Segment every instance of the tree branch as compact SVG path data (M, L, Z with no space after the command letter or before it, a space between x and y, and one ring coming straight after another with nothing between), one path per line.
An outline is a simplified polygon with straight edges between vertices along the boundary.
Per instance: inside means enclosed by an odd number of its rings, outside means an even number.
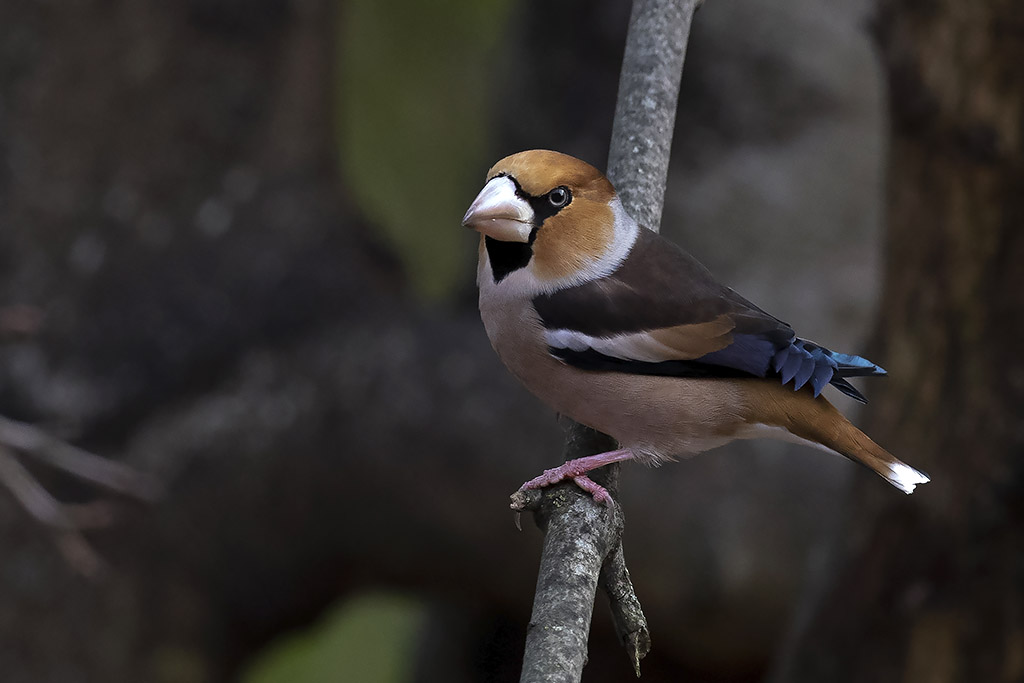
M627 212L642 226L657 231L661 220L684 56L693 15L704 0L634 0L620 78L607 172Z
M121 463L88 452L65 442L32 425L11 420L0 415L0 444L24 453L52 467L115 492L147 502L155 502L161 496L161 486L156 479Z
M36 519L51 530L58 548L73 569L84 576L95 577L103 568L103 562L81 533L75 519L68 509L49 494L27 469L20 464L12 453L0 444L0 483L8 488L17 501Z
M651 650L651 639L646 619L634 590L625 561L621 538L621 528L624 519L620 512L617 519L619 526L618 538L616 544L606 557L600 573L600 584L609 598L614 627L621 643L626 649L637 677L640 677L640 662Z
M115 492L151 503L159 497L161 488L156 480L125 465L77 448L31 425L0 417L0 481L29 514L52 531L58 547L71 566L82 575L94 578L104 567L102 560L82 534L82 529L106 527L113 519L113 509L102 501L81 505L68 505L55 499L16 457L16 450L57 469Z
M547 490L539 497L513 496L512 509L534 509L536 523L546 533L532 614L528 631L521 682L579 682L584 664L595 595L599 579L610 599L615 627L639 677L641 660L650 649L650 637L645 618L628 575L621 542L624 515L617 501L608 509L598 505L571 483ZM692 16L702 0L634 0L620 78L607 173L629 213L644 227L656 230L660 224L681 75ZM573 422L568 430L565 452L567 460L617 448L612 438ZM615 499L619 467L614 465L594 473L594 479L606 487Z

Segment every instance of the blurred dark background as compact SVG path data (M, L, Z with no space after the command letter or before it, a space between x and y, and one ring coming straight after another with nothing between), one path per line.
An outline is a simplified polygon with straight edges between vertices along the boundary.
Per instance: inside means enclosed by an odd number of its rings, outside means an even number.
M114 521L85 535L105 568L86 572L6 490L0 487L0 678L6 683L103 681L408 683L517 680L542 538L532 524L514 531L507 494L560 457L561 433L556 419L508 376L489 347L475 310L475 238L457 225L492 162L522 148L553 148L605 165L629 2L286 0L7 0L0 4L0 413L155 476L167 492L152 506L118 498L17 456L52 494L76 508L104 504ZM867 388L869 432L934 480L908 499L850 463L781 443L743 443L655 471L624 468L625 552L655 640L643 669L646 681L1024 681L1024 421L1024 232L1024 19L1009 0L963 4L946 1L709 0L696 16L685 68L663 230L739 291L821 344L870 356L892 373ZM585 681L628 681L632 671L599 603Z

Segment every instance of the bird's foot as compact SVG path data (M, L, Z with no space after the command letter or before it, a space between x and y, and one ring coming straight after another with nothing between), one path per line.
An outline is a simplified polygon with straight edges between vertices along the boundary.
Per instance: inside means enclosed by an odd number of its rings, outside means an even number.
M613 463L634 458L633 453L628 448L570 460L555 468L545 470L543 474L526 482L520 487L520 491L542 488L556 484L566 479L571 479L578 486L591 495L596 502L610 506L612 501L611 497L607 489L593 481L587 474L591 470Z
M612 499L610 494L606 488L596 483L586 475L583 475L572 478L575 484L585 491L591 494L595 502L611 507L612 503Z

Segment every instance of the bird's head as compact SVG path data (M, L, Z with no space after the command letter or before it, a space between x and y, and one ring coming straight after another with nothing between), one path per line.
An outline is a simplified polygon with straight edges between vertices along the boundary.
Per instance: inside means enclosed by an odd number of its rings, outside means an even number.
M490 169L484 186L463 218L463 225L481 233L481 267L488 266L495 283L513 275L529 289L546 289L570 282L585 281L608 273L624 258L635 237L636 226L625 213L609 180L593 166L571 156L547 150L530 150L503 158Z

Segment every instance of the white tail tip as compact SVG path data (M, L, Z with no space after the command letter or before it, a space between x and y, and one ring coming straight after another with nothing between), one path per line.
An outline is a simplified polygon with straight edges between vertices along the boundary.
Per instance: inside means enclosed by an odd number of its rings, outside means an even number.
M905 464L898 462L888 464L890 474L888 478L889 482L907 494L913 493L917 485L927 483L930 481L929 477L923 473Z

